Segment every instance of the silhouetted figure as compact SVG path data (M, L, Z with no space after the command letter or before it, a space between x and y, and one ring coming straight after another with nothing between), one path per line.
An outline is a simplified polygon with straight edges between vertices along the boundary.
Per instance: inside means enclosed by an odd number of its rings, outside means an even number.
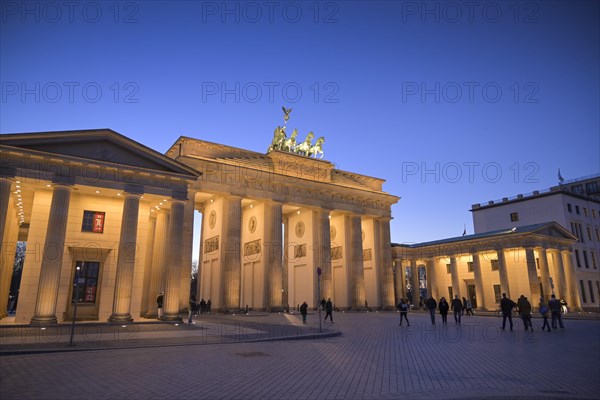
M398 308L400 312L400 324L399 324L401 327L403 319L405 319L408 327L409 325L410 327L409 319L408 321L407 314L409 307L407 303L404 299L401 299L399 305L398 303Z
M448 303L445 298L446 297L442 297L440 300L439 305L439 309L443 324L447 324L447 315L450 307Z
M543 331L546 327L547 328L547 332L551 332L550 325L548 321L549 313L549 308L545 302L543 297L540 298L539 307L539 311L543 318L543 324L542 329Z
M326 313L325 320L326 321L328 316L330 317L330 321L333 322L332 313L333 309L333 305L330 298L328 298L328 299L325 306Z
M533 333L533 328L531 320L531 312L532 306L528 300L525 296L521 295L518 300L517 303L518 310L524 325L524 329L527 331L529 327Z
M451 309L453 310L454 314L455 324L461 324L461 317L463 309L463 304L457 295L454 296L456 297L452 300L451 305Z
M512 308L516 307L516 303L510 299L506 297L506 293L502 293L502 298L500 302L500 306L502 313L503 317L502 330L505 330L506 321L508 318L511 332L513 330L512 313Z
M302 316L303 323L306 324L307 313L308 309L308 304L304 301L300 307L300 312Z
M426 302L426 306L430 313L430 317L431 319L432 325L435 325L435 311L437 307L437 303L435 299L434 298L430 296L428 300Z
M560 301L556 299L556 295L552 294L551 299L548 304L551 313L552 321L552 329L557 329L557 320L561 329L564 327L561 314L562 310L562 306Z

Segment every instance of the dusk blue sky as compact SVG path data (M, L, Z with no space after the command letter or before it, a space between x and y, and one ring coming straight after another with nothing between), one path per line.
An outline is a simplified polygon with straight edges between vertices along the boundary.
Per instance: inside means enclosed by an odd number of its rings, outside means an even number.
M558 168L566 180L600 172L600 56L600 3L591 1L487 2L334 1L214 2L178 1L16 2L2 1L0 50L1 96L0 129L2 133L110 128L163 153L182 135L266 153L276 126L282 123L281 105L293 108L288 128L298 128L301 140L310 131L326 138L324 157L338 168L385 179L384 190L402 198L392 209L391 238L396 244L429 241L473 232L470 205L556 186Z

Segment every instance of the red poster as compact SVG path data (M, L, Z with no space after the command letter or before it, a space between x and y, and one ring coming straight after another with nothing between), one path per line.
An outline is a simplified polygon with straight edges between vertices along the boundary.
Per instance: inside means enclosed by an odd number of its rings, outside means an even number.
M95 294L96 288L95 286L91 286L86 288L85 298L84 301L87 302L95 302Z
M103 233L104 221L105 214L102 212L95 212L93 216L93 232Z

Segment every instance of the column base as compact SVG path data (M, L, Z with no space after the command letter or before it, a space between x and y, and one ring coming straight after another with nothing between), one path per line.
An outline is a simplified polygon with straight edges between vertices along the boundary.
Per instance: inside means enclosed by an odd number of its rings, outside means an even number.
M171 322L180 322L178 323L184 322L179 314L165 314L167 315L162 315L159 319L160 321Z
M58 323L56 316L46 317L35 317L35 316L30 320L30 325L39 326L46 326L59 324Z
M148 319L158 319L158 313L145 313L147 314L143 315L143 318Z
M113 314L108 318L108 322L111 323L132 323L133 319L130 314L121 315Z

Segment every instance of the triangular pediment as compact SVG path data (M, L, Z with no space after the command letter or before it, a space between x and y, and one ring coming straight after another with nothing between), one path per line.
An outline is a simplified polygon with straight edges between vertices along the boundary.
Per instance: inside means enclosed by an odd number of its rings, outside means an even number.
M539 228L534 230L533 233L546 236L564 239L573 239L577 240L578 239L560 225L554 222L549 223L545 224Z
M63 132L50 132L2 135L1 145L9 146L44 153L115 164L124 165L163 172L198 176L197 172L190 168L145 146L109 129L100 130L71 131Z

